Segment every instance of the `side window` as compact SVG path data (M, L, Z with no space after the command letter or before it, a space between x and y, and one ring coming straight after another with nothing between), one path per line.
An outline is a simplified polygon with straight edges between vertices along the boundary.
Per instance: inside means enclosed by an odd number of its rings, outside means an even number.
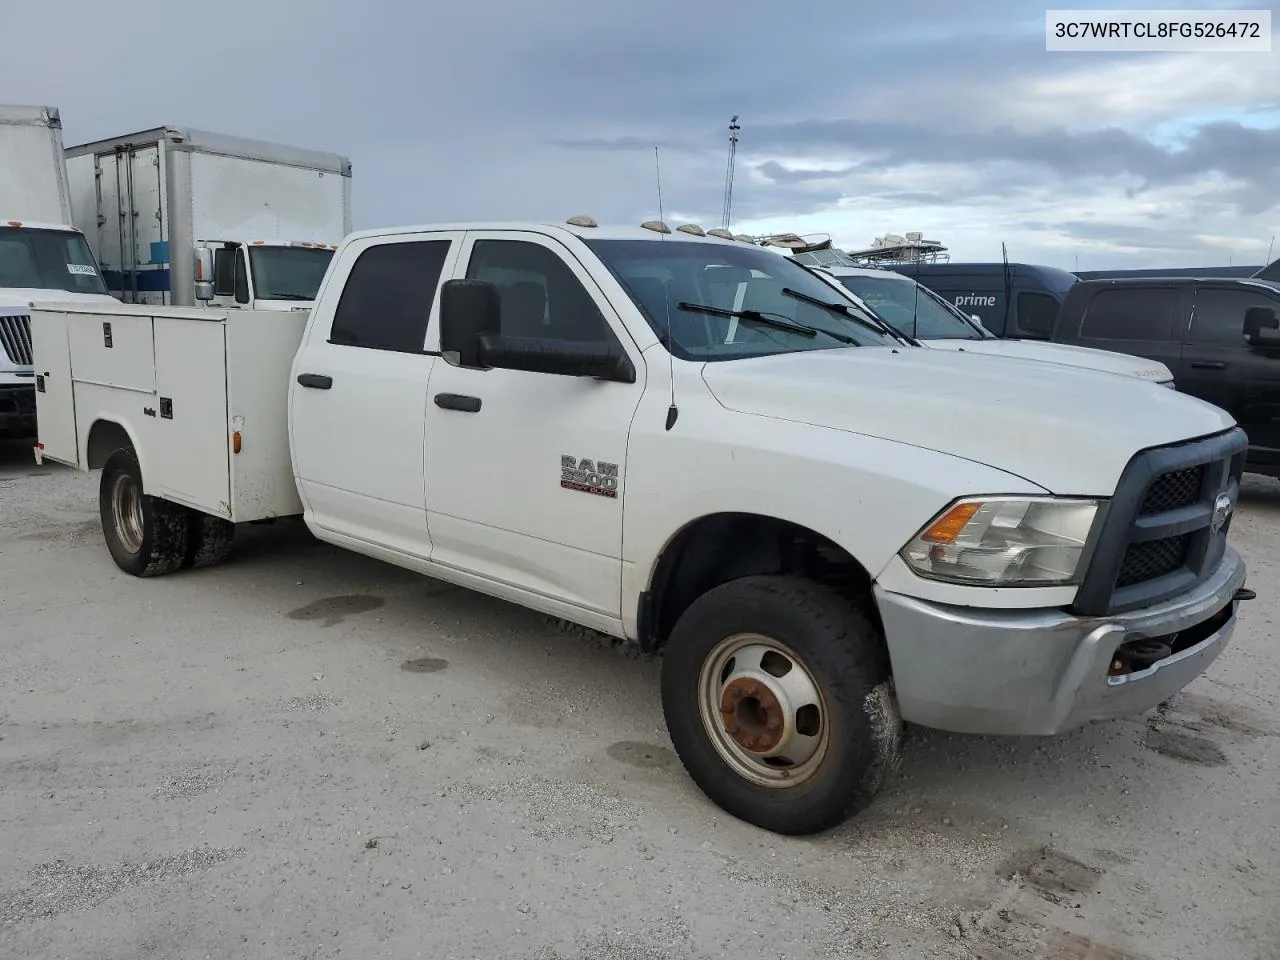
M336 310L330 337L333 344L422 354L430 311L451 240L428 241L387 242L370 247L359 255L348 276Z
M1082 338L1102 340L1129 340L1167 342L1175 339L1174 322L1178 309L1179 293L1174 288L1133 288L1105 289L1097 293L1086 309L1080 334Z
M213 273L214 295L218 297L230 297L235 295L235 255L237 250L233 248L219 247L214 250L214 268Z
M1033 337L1048 339L1052 336L1054 322L1058 313L1059 305L1057 300L1047 294L1024 292L1017 295L1017 324L1021 331Z
M1280 313L1279 305L1260 291L1242 289L1200 288L1196 294L1193 318L1187 341L1192 343L1236 346L1242 348L1247 345L1243 333L1243 323L1246 310L1254 305L1276 309Z
M500 240L478 240L474 244L466 277L495 283L501 296L501 335L579 342L608 342L614 339L595 302L562 259L547 247L524 241Z

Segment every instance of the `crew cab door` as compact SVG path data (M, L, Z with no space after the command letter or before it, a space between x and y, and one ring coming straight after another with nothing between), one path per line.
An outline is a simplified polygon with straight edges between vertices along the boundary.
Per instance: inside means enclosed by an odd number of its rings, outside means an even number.
M628 431L644 388L644 367L638 350L586 269L568 250L551 238L520 231L468 231L455 275L490 281L500 288L503 335L571 340L613 340L625 350L637 369L637 382L628 384L583 377L496 368L463 368L441 358L433 369L427 406L426 504L435 562L614 618L620 617L622 535ZM429 345L439 345L438 325L433 321Z
M424 349L429 319L435 313L438 287L457 254L461 232L426 232L366 238L351 242L319 295L303 344L295 360L290 387L290 431L295 474L310 523L363 544L424 560L431 552L423 498L426 389L436 358Z
M1175 380L1180 390L1219 406L1232 415L1249 436L1251 462L1280 466L1280 356L1273 347L1251 347L1243 335L1243 320L1249 307L1265 307L1280 313L1280 300L1263 289L1246 285L1226 286L1203 284L1195 289L1192 315Z

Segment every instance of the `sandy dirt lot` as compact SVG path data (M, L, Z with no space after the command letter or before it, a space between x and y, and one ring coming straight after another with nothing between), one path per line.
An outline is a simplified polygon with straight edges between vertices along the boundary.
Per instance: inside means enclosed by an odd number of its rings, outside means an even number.
M1047 741L953 736L911 728L902 773L868 813L832 833L799 840L769 835L723 815L692 786L671 751L658 706L657 663L613 642L517 608L315 543L297 523L249 529L226 566L142 582L120 573L107 556L97 520L97 478L31 462L28 444L0 444L0 956L9 959L398 958L571 960L675 958L956 958L960 960L1260 960L1280 956L1280 658L1280 484L1251 478L1233 532L1260 598L1246 605L1234 643L1208 673L1160 711Z

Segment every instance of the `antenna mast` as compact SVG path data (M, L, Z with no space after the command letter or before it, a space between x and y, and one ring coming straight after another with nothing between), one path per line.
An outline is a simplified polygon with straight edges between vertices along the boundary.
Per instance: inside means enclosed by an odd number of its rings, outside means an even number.
M730 224L733 184L735 168L736 152L740 128L738 115L734 115L731 119L729 125L729 148L723 202L722 227L727 230Z

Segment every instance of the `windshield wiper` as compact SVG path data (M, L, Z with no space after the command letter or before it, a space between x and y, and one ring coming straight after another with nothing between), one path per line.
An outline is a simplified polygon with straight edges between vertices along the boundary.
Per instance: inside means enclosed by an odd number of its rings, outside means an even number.
M846 304L825 301L785 286L781 291L785 295L825 309L831 312L856 322L878 333L887 333L900 339L911 342L915 345L920 345L905 335L901 334L882 320L877 324L866 319L855 312Z
M844 335L811 327L791 321L778 319L756 310L732 310L709 305L686 302L678 302L677 309L754 322L809 337L813 337L821 333L843 342L852 344L857 342Z
M314 300L314 296L309 296L304 294L280 292L274 292L270 295L260 297L260 299L269 300L295 300L299 301L310 300Z

